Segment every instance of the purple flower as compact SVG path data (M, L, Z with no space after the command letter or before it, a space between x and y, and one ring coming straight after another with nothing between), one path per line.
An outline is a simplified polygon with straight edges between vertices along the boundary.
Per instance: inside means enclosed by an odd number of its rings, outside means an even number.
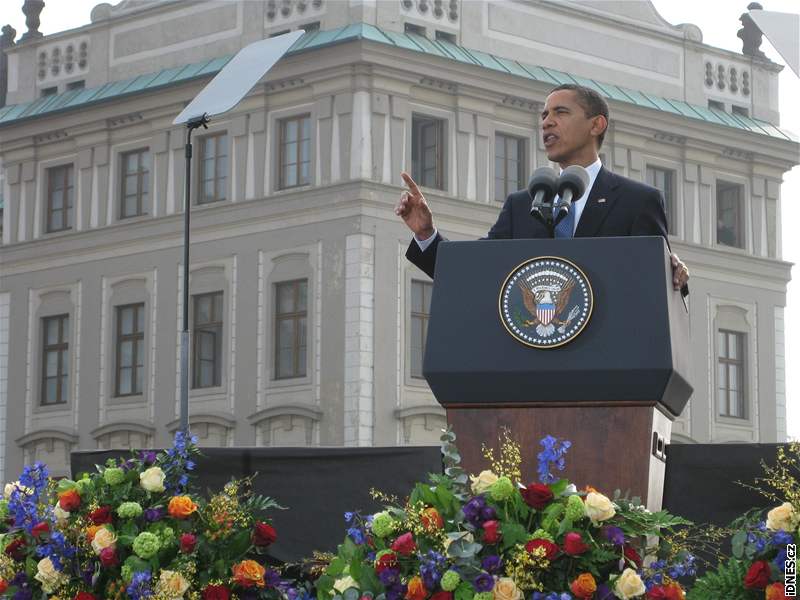
M595 595L596 600L617 600L614 594L606 583L601 583L597 588Z
M491 555L484 558L481 563L481 567L486 571L493 574L499 572L502 567L502 561L500 557L496 555Z
M608 540L616 546L623 546L625 541L624 534L622 530L618 527L612 526L608 526L604 528L605 535Z
M163 508L149 508L144 511L144 517L147 522L155 522L160 520L164 517L165 513Z
M387 589L386 594L386 600L401 600L405 597L407 590L407 586L400 583L396 583Z
M146 465L150 465L155 463L157 455L155 451L150 451L144 450L146 451L141 451L140 456L141 461Z
M280 576L278 572L273 569L267 569L264 576L264 580L267 587L277 587L281 582Z
M494 586L494 578L488 573L482 572L474 579L473 584L476 591L481 592L488 592L492 590Z
M552 483L556 481L556 477L550 473L551 466L555 465L558 470L563 470L565 467L565 461L564 457L567 451L571 446L571 442L566 440L560 440L549 435L539 441L544 450L537 455L538 463L537 471L541 482L547 484Z
M482 511L487 507L486 500L483 496L476 496L468 501L462 508L462 511L467 521L475 527L479 527L483 521L482 516Z
M379 579L384 586L388 588L398 583L399 583L399 576L400 574L399 569L386 569L381 571L379 575ZM388 595L388 589L387 592Z
M482 509L480 514L482 521L494 520L498 517L494 508L490 506L487 506Z

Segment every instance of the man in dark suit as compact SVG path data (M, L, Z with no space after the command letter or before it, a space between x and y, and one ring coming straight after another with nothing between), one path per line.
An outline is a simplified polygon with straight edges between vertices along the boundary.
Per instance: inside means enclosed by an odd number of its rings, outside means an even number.
M667 239L667 226L663 198L660 191L648 185L614 174L603 167L598 157L608 125L608 106L604 99L592 89L574 85L561 85L548 94L541 117L541 126L543 141L548 159L559 164L562 169L572 165L581 165L587 169L591 180L583 196L572 202L569 213L555 228L555 237L649 236L660 235ZM410 260L433 279L438 243L446 240L435 228L431 211L419 188L408 173L402 172L402 176L409 189L403 193L395 209L415 235L405 255ZM546 227L530 214L531 198L526 189L509 194L496 222L487 235L488 239L548 238L550 234ZM683 289L689 278L688 270L673 252L671 257L674 289Z

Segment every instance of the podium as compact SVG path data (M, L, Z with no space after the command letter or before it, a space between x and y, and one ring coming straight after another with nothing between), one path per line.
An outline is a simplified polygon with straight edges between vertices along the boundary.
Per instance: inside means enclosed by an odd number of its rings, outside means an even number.
M650 510L660 509L666 460L665 445L670 439L672 421L681 413L693 390L689 382L689 318L683 299L673 288L668 249L662 237L600 238L495 240L444 242L439 245L423 373L456 434L464 468L475 473L488 467L482 456L481 445L496 446L500 430L505 426L522 445L524 482L535 481L539 440L547 434L572 441L565 472L554 474L568 477L580 487L590 485L610 496L616 488L640 498ZM591 288L592 307L582 331L568 342L552 347L532 347L514 337L503 321L501 290L517 267L540 256L566 260L584 274Z

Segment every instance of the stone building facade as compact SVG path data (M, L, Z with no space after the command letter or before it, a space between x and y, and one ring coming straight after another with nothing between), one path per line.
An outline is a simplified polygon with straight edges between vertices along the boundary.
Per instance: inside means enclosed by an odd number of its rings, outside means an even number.
M387 445L432 443L445 418L420 373L430 291L430 281L403 258L410 236L392 210L401 189L400 170L410 169L423 181L440 229L453 240L480 238L493 223L507 191L523 186L530 171L546 163L537 119L548 90L566 80L592 85L608 97L613 115L601 158L615 172L654 183L666 191L672 247L693 270L690 300L693 398L674 426L673 442L781 441L786 437L783 318L790 265L781 259L780 188L781 176L796 163L798 143L778 126L778 64L704 45L698 27L665 23L650 2L354 0L230 1L124 0L115 6L99 3L85 27L8 44L7 105L0 109L0 177L3 199L0 301L0 474L8 478L29 461L46 460L55 474L65 474L71 449L165 445L177 426L185 132L170 122L231 56L253 41L301 27L308 32L240 104L197 135L195 146L191 274L193 357L190 423L206 445Z

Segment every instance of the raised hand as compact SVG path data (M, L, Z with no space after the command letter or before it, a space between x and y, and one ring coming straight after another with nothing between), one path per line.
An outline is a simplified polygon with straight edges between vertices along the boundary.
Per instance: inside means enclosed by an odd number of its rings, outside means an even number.
M670 257L673 274L673 285L676 290L682 289L688 282L689 278L689 271L685 264L680 260L676 253L672 253Z
M408 190L404 190L395 208L395 213L403 219L406 224L412 231L417 239L421 241L429 238L434 232L433 220L431 211L425 198L411 176L406 172L402 172L401 176L403 180L408 187Z

